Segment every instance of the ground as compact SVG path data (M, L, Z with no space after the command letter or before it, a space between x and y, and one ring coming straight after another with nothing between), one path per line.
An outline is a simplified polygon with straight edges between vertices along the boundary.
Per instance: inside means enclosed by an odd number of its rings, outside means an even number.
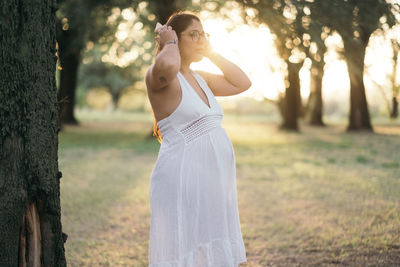
M236 157L239 213L248 262L239 266L400 266L400 122L374 123L376 133L345 133L345 122L333 122L324 128L311 127L301 124L301 133L280 132L275 122L265 121L260 117L238 117L226 115L223 124L234 145ZM59 165L63 175L61 182L61 198L63 231L69 235L65 246L68 266L148 266L148 243L150 222L149 179L152 168L156 160L159 144L154 138L148 138L153 122L147 114L94 115L80 112L81 127L66 127L60 134Z

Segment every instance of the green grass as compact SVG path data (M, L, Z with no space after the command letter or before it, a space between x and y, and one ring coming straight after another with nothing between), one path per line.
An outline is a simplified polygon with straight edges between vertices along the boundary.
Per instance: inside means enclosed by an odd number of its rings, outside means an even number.
M302 124L300 134L279 131L276 125L270 121L264 121L259 117L239 117L226 115L223 123L234 145L236 157L239 213L248 261L244 266L400 266L400 123L375 122L375 133L345 133L345 123L332 122L327 128L314 128ZM60 134L59 165L63 175L61 182L61 198L63 231L69 235L65 246L68 266L148 266L147 256L150 215L148 188L151 171L156 160L159 144L154 138L148 138L152 127L152 118L147 114L121 114L107 115L80 111L77 116L82 122L81 127L66 127Z

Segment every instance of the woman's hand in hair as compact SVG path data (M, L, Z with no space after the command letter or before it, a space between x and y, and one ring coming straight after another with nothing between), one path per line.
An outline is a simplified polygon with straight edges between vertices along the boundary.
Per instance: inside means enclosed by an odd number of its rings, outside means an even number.
M208 57L206 58L210 58L216 53L213 49L211 45L209 40L207 39L205 39L205 46L203 52L203 56Z
M215 96L229 96L238 94L246 90L251 86L251 82L247 75L235 64L222 56L213 50L208 40L204 48L203 56L205 56L220 69L223 73L223 75L210 73L202 71L197 71L206 81L209 87L212 91Z
M177 43L178 40L176 32L173 30L171 26L163 25L162 25L158 23L157 24L155 31L156 33L157 31L158 35L156 38L156 42L157 41L161 49L163 48L166 42L168 42L173 41Z
M146 73L146 84L148 89L154 92L164 91L160 89L166 88L176 78L180 68L181 60L177 40L177 36L175 31L173 31L171 27L164 26L158 23L155 30L158 33L158 37L156 39L159 45L159 50L156 55L154 64L152 64ZM165 44L169 42L173 44Z

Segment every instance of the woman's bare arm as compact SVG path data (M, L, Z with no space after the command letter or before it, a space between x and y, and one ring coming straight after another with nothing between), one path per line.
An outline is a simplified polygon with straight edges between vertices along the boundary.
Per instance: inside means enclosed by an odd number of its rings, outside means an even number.
M214 52L205 55L223 72L223 75L215 74L210 73L202 71L196 71L204 77L208 85L213 92L214 96L229 96L238 94L246 90L251 86L251 82L247 75L235 64L230 61L222 56Z
M178 39L175 32L170 27L166 29L160 31L160 41L161 50L158 54L155 59L155 63L151 65L146 74L146 84L149 89L155 92L161 90L167 86L173 79L175 79L180 68L181 60L179 52L178 43Z

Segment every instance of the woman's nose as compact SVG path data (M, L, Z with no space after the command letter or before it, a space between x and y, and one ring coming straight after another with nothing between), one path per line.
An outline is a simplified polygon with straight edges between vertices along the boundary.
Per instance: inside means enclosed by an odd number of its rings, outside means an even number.
M198 43L202 46L204 46L206 41L205 36L200 35L200 37Z

